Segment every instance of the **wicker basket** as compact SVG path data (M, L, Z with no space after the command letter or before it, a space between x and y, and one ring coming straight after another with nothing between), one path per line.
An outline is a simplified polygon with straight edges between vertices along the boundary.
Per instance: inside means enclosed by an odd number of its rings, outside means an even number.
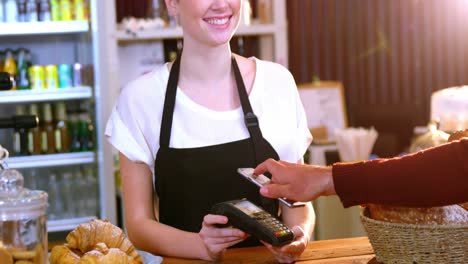
M414 263L461 263L465 264L468 263L468 225L425 225L403 224L393 223L375 220L368 217L369 215L368 209L364 209L361 213L361 220L366 231L375 253L377 261L385 264L392 263L402 264L407 263L413 264Z

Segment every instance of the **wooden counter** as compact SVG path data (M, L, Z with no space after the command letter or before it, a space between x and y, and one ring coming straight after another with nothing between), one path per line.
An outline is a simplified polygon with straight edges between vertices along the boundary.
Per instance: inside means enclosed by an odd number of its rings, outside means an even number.
M302 264L314 264L312 263L337 264L378 264L375 260L372 248L367 237L360 237L356 238L338 239L333 240L311 241L299 260L295 263ZM257 247L233 249L227 250L224 260L220 263L238 263L247 264L266 263L270 264L277 263L271 253L264 246ZM182 259L174 258L164 257L163 264L170 263L182 264L189 263L212 263L206 261Z

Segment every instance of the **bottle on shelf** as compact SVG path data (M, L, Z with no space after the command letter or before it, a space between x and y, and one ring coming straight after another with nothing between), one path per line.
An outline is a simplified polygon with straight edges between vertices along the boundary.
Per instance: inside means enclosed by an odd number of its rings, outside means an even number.
M74 170L73 185L74 186L73 191L74 191L72 194L74 198L73 199L75 202L75 210L74 215L79 217L83 217L86 216L86 196L83 195L83 193L88 192L85 179L83 173L81 165L80 167L76 167Z
M17 86L18 90L25 90L30 89L30 83L28 71L29 68L31 63L30 60L30 54L28 50L23 48L20 48L17 53L17 71L16 75L17 79Z
M52 21L51 8L50 0L40 0L39 5L39 9L38 7L39 13L39 20L42 21Z
M35 22L39 21L38 11L37 4L38 4L36 0L27 0L26 7L26 21L24 22Z
M14 130L13 152L15 156L25 156L29 154L28 149L28 130L24 128L19 128ZM17 105L16 108L16 115L26 115L26 106L24 105Z
M161 10L160 1L158 0L150 0L150 15L147 17L156 18L162 18L161 14Z
M5 51L1 50L0 51L0 71L4 71L3 68L4 70L5 58L6 60L6 55ZM0 23L2 22L0 19Z
M29 153L33 155L37 155L41 154L42 149L41 148L41 130L40 128L42 127L41 120L39 120L39 125L34 128L30 129L28 132L28 149ZM39 118L39 112L38 105L36 104L31 104L30 106L29 113L32 115L38 116Z
M81 151L80 133L79 130L79 118L78 113L76 109L73 109L68 112L68 115L69 119L67 123L68 125L68 129L70 132L70 146L71 152L77 152Z
M45 103L44 105L43 103L42 122L43 120L41 127L41 149L43 154L50 154L55 153L55 135L54 131L55 131L53 122L52 113L52 108L50 103Z
M74 65L73 63L73 86L75 87L82 86L83 84L83 65L79 63L75 63Z
M4 1L2 0L0 0L0 23L1 23L5 22L4 13ZM1 66L0 69L1 71Z
M95 173L96 172L94 166L90 165L86 165L88 166L83 166L83 172L86 185L86 190L88 194L86 197L86 215L89 216L97 216L98 214L98 184L97 177Z
M29 0L17 0L17 6L18 14L17 21L20 22L27 22L27 1Z
M7 72L12 75L15 76L17 72L17 67L16 62L14 56L13 50L9 49L8 49L4 52L6 52L4 65L3 67L3 71L6 72ZM12 90L16 90L16 86L11 89Z
M55 132L55 150L59 153L63 153L70 152L70 138L69 133L70 135L69 129L67 125L66 107L64 102L60 102L55 105L54 111L55 110L54 114Z
M5 15L5 22L10 22L8 23L14 22L18 22L18 10L16 0L5 0L5 11L4 9Z
M94 128L90 119L89 113L85 110L81 109L79 111L78 130L80 143L81 147L80 151L90 151L94 150L94 143L92 133L94 132Z
M49 200L48 215L48 219L53 220L60 219L62 216L64 210L63 205L63 201L60 196L61 194L59 183L59 175L54 172L52 172L48 177L48 186L47 191Z
M74 191L73 181L74 183L73 174L71 170L69 169L62 171L62 178L61 176L60 186L61 194L60 196L63 202L64 208L62 216L64 218L71 218L75 217L76 208L76 204L74 200L74 196L73 195Z

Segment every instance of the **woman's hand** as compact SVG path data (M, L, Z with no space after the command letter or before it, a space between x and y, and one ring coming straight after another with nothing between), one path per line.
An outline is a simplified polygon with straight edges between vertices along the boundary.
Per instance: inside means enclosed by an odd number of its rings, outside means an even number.
M304 232L300 226L295 226L291 229L295 235L295 239L289 244L279 247L275 247L263 241L262 242L274 255L277 261L281 263L292 263L298 260L300 256L306 248L308 244L309 238Z
M224 216L220 215L213 215L208 214L204 218L201 230L200 229L199 235L205 245L207 252L206 260L219 260L223 258L224 253L227 248L240 242L246 239L248 236L247 234L238 229L230 227L222 228L216 227L215 224L225 224L228 222L228 218Z

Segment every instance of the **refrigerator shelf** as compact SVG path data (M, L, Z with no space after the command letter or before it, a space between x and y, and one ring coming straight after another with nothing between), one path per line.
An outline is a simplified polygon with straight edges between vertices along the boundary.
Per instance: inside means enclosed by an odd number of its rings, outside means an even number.
M62 88L50 90L46 89L42 90L20 90L0 91L0 103L17 103L38 102L51 101L68 100L87 99L92 97L92 88L87 86L79 86L81 87Z
M43 167L49 167L71 165L90 164L95 162L95 153L91 151L92 152L78 152L74 153L54 154L38 155L18 157L12 157L8 158L6 162L9 168L12 169L36 168Z
M96 219L96 216L88 216L90 217L85 217L69 219L57 220L51 220L47 221L47 231L50 232L54 232L69 231L75 229L79 224L83 223Z
M89 31L89 21L51 21L49 22L24 22L2 23L2 29L0 32L0 37L7 37L15 35L40 35L55 34L78 33L84 33Z

